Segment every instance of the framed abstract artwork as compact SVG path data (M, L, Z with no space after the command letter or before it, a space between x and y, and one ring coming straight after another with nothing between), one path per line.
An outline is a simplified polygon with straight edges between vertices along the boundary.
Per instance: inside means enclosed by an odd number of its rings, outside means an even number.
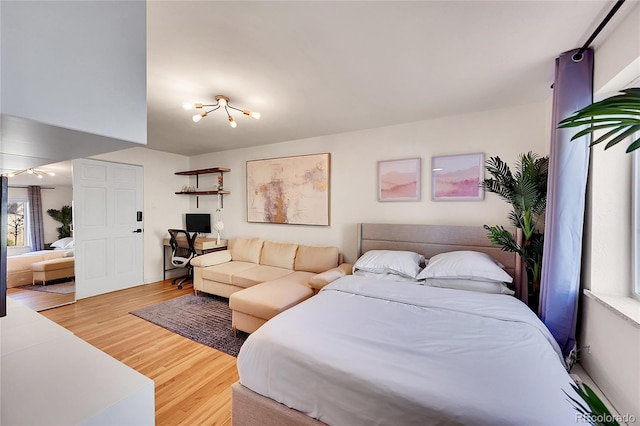
M317 154L246 161L247 196L247 222L311 225L329 225L330 175L330 153Z
M421 194L421 158L408 158L410 159L391 160L378 162L378 201L384 202L389 201L419 201Z
M437 201L463 201L484 200L484 192L480 185L484 175L484 153L482 153L432 157L432 200Z

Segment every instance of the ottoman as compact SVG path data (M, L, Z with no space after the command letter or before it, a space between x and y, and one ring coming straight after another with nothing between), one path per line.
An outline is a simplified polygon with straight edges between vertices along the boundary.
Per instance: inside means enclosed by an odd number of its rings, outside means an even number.
M237 329L251 334L263 324L281 312L313 296L313 290L305 284L311 274L304 272L295 272L282 278L258 284L231 294L229 300L229 305L232 310L232 327L235 337ZM304 277L298 275L304 273Z
M48 281L65 278L71 278L75 276L74 261L74 257L51 259L33 263L31 267L33 275L33 284L35 285L36 281L42 282L43 286Z

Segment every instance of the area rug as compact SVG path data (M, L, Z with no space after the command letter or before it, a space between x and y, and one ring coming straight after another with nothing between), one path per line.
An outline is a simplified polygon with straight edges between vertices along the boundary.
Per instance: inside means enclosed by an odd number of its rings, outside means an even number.
M228 299L216 296L200 293L200 295L189 294L164 302L130 312L132 314L182 336L215 349L236 357L248 334L238 331L238 336L234 339L231 324L231 310L228 305Z
M54 284L40 285L42 284L32 285L32 284L20 286L16 287L25 290L37 291L42 292L61 294L70 294L75 292L75 284L74 280L69 282L65 282Z

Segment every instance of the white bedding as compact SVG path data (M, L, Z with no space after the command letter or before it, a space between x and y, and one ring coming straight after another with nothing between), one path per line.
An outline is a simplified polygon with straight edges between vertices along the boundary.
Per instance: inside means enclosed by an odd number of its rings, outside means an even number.
M428 287L402 282L383 281L348 275L327 286L317 295L275 317L250 336L241 349L237 363L241 383L256 392L332 425L408 425L412 424L523 425L559 425L576 424L576 413L563 391L575 396L570 386L571 380L563 366L558 346L546 328L524 304L510 296Z

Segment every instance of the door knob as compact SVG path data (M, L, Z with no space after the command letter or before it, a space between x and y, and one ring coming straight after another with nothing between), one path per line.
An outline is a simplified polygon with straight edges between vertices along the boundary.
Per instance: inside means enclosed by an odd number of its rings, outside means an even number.
M131 232L135 233L141 233L142 231L142 229L137 229Z

